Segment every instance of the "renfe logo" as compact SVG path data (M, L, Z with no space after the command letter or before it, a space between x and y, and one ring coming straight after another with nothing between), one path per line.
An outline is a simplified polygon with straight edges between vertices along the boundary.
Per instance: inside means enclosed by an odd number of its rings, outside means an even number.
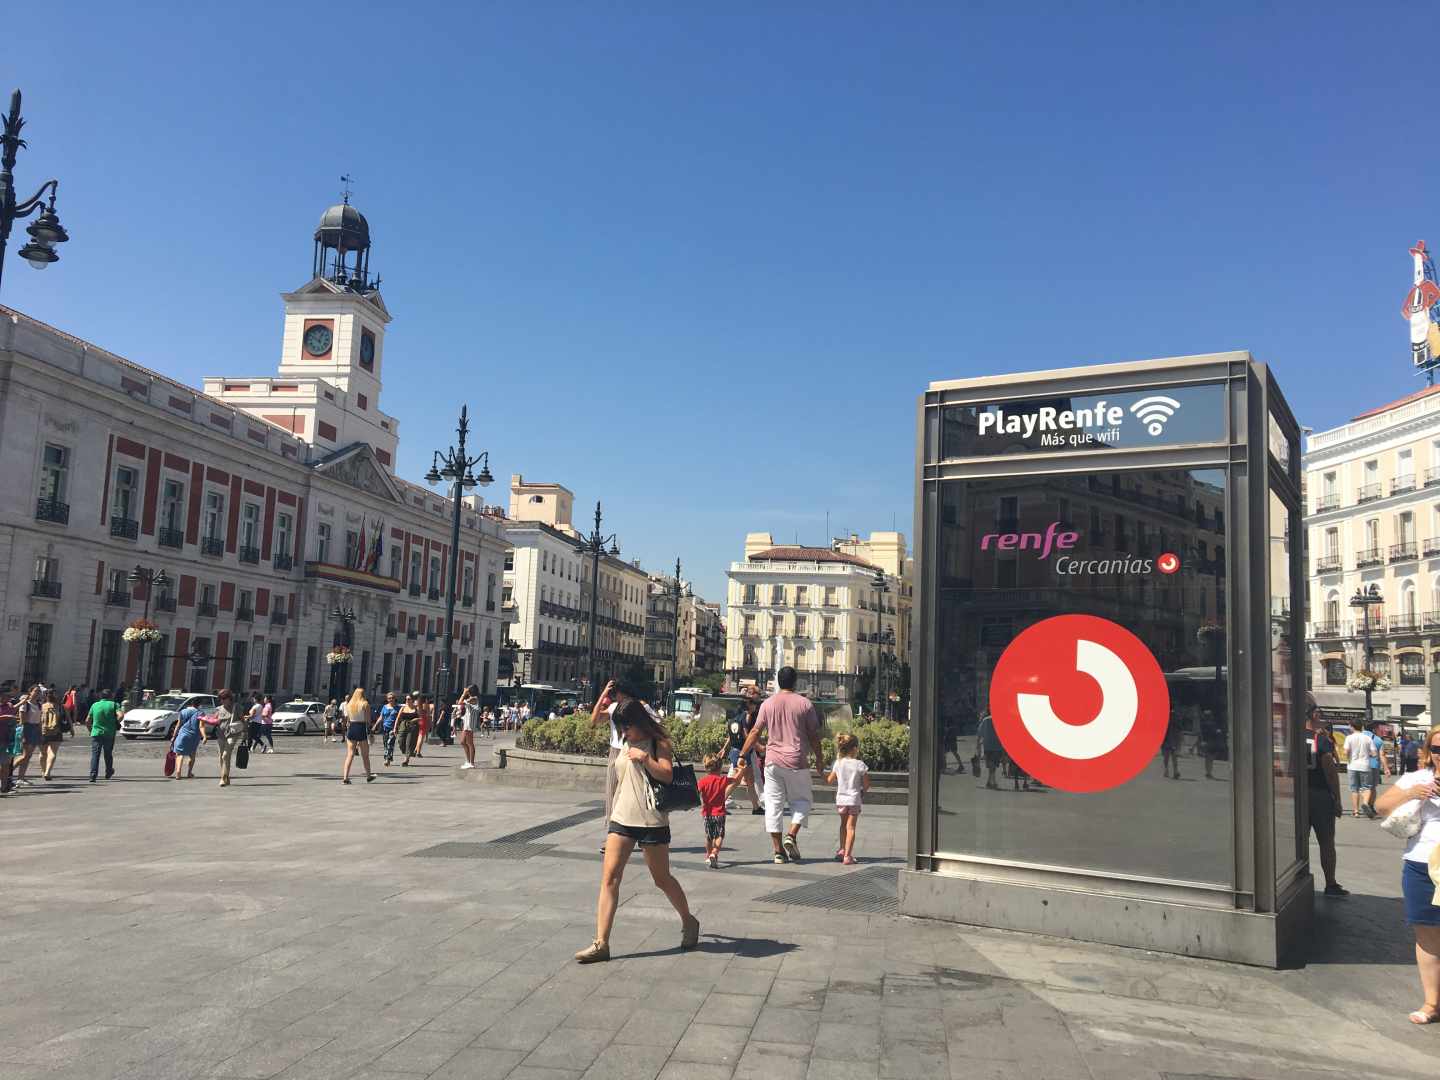
M1049 524L1043 534L1038 532L1016 533L990 533L983 536L981 542L981 550L989 550L993 540L996 550L1022 550L1033 549L1037 551L1037 558L1044 560L1055 550L1072 550L1080 539L1077 531L1059 531L1063 524L1057 521Z
M1038 432L1067 432L1079 429L1116 427L1122 423L1125 413L1124 408L1099 400L1092 409L1064 410L1049 406L1042 406L1034 411L1017 414L1008 413L1002 408L997 407L994 412L983 412L979 414L977 433L982 436L988 432L1018 435L1028 439Z
M1032 776L1062 791L1098 792L1125 784L1141 772L1159 750L1168 725L1170 701L1164 674L1148 648L1132 632L1109 620L1088 615L1065 615L1048 618L1025 629L1006 649L995 666L988 699L996 734L1013 762Z

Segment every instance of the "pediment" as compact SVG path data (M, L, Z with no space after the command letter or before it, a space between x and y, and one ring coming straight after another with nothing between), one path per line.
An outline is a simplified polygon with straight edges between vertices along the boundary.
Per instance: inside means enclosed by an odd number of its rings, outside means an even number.
M320 296L350 298L367 304L376 309L383 317L384 321L388 323L392 318L380 292L377 290L362 294L348 290L322 277L315 277L295 291L284 295L284 299Z
M357 443L337 451L316 463L314 468L317 473L371 494L403 505L405 501L402 493L395 483L380 465L371 446L365 443Z

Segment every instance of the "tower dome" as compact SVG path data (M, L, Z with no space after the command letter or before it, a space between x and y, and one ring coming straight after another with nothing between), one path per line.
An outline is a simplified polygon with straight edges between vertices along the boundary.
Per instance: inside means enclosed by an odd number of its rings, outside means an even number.
M348 203L348 191L341 203L329 207L323 214L314 234L315 250L312 274L356 292L369 292L379 287L379 279L370 280L368 263L371 241L368 221L362 213Z

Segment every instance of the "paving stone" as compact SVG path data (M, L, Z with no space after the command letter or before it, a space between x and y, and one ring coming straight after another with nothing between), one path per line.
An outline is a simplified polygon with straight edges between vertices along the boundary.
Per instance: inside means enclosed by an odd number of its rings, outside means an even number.
M882 1044L879 1027L856 1024L822 1022L819 1026L814 1041L813 1057L828 1060L874 1062L879 1061Z
M774 1007L807 1010L819 1010L823 1007L829 984L823 980L804 980L787 978L783 974L772 983L767 999L767 1007Z
M241 1078L268 1078L281 1072L291 1065L331 1042L335 1036L294 1036L280 1040L263 1040L219 1063L211 1075Z
M900 1042L937 1045L943 1049L945 1044L946 1032L941 1012L937 1010L886 1007L881 1012L881 1033L886 1044Z
M750 1027L756 1020L766 999L762 996L721 993L711 993L699 1008L698 1019L705 1024L709 1025Z
M478 1048L511 1050L531 1052L565 1019L567 1013L562 1010L533 1009L523 1006L518 1006L502 1016L484 1032L475 1039L471 1045Z
M470 1046L460 1051L443 1066L429 1076L429 1080L506 1080L527 1054L523 1052Z
M812 1057L806 1076L807 1080L877 1080L879 1067L878 1060L834 1060Z
M637 1045L664 1048L667 1052L675 1047L690 1025L692 1016L688 1013L676 1014L663 1012L653 1013L642 1010L629 1018L615 1035L613 1042L619 1045Z
M669 1048L644 1045L612 1043L603 1050L592 1065L582 1075L582 1080L654 1080L669 1057Z
M658 1080L730 1080L733 1073L733 1065L704 1064L672 1060L659 1073Z
M809 1047L796 1044L752 1041L748 1045L733 1075L736 1080L804 1080L808 1072L809 1060Z
M590 1066L613 1037L613 1030L556 1027L548 1034L522 1062L525 1067L564 1070L582 1072Z
M914 1080L918 1078L942 1077L949 1074L949 1057L943 1045L938 1047L932 1044L896 1043L886 1045L882 1051L879 1070L882 1080Z
M429 1073L437 1069L472 1041L472 1037L465 1033L422 1030L417 1031L376 1059L376 1067L390 1070Z
M750 1026L723 1026L696 1022L688 1028L672 1054L670 1060L684 1062L718 1064L732 1070L738 1062L750 1037Z
M526 1066L522 1064L514 1069L505 1080L577 1080L583 1074L578 1071Z
M815 1041L820 1021L820 1013L816 1011L767 1007L758 1018L752 1030L752 1039L766 1043L801 1044L808 1048Z

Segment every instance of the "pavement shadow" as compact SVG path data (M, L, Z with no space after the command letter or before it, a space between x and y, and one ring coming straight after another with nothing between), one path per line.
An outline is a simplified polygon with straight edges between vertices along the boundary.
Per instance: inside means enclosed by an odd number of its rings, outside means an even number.
M786 954L794 951L800 947L795 944L772 939L742 938L716 934L704 934L694 950L684 950L678 946L656 950L626 954L626 959L657 957L679 954L684 951L752 958L763 958Z
M1413 966L1415 962L1413 937L1405 925L1403 900L1399 897L1379 896L1353 892L1346 898L1329 898L1316 894L1313 928L1309 938L1311 945L1305 964L1388 964ZM1400 935L1391 930L1395 927L1405 928Z

